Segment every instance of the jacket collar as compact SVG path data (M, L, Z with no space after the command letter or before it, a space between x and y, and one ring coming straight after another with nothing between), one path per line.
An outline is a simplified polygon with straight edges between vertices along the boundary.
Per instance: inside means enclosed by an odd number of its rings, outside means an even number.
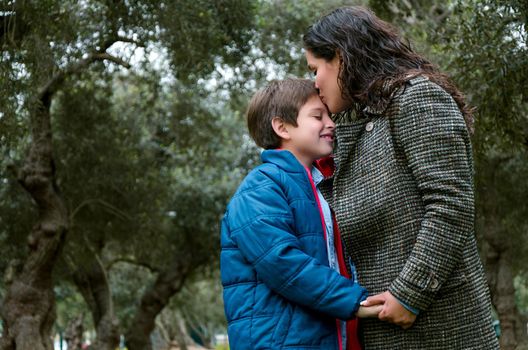
M370 114L373 115L383 115L394 98L402 94L405 90L405 85L409 84L414 85L420 82L429 80L427 76L421 75L416 75L410 74L406 76L406 82L408 83L401 87L395 89L390 93L389 98L382 100L376 105L369 105L361 107L361 111L366 115ZM391 88L392 81L387 79L377 93L381 95L382 94L388 94Z
M276 165L282 169L287 172L294 173L305 173L306 171L305 167L304 167L290 151L286 150L277 149L275 150L264 150L261 154L261 159L263 163L271 163Z
M378 115L382 115L386 110L390 102L390 100L384 100L377 103L379 104L373 105L368 105L361 110L365 114ZM392 96L389 98L392 99Z
M307 170L290 151L286 150L277 149L275 150L264 150L261 154L261 159L263 163L271 163L276 165L288 172L295 172L303 173ZM332 177L335 171L334 155L330 155L317 160L312 164L320 171L324 179Z
M368 117L370 115L383 115L392 101L394 97L395 93L394 92L390 95L389 99L383 100L374 105L366 105L358 103L354 103L350 109L340 113L334 114L332 117L336 124L346 124L351 123L357 120Z

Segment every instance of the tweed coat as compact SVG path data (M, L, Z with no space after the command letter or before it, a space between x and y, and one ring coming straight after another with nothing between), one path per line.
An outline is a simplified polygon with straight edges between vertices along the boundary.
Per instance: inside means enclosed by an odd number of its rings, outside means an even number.
M492 326L490 298L474 235L474 208L472 152L469 138L463 117L455 102L448 93L425 77L419 76L412 79L394 94L388 105L364 109L360 115L344 117L336 121L337 146L335 155L337 168L332 178L324 183L325 195L335 211L347 253L356 265L359 282L373 295L388 290L400 300L421 311L412 327L406 330L392 324L374 319L366 319L361 322L365 350L378 349L498 349L498 343Z

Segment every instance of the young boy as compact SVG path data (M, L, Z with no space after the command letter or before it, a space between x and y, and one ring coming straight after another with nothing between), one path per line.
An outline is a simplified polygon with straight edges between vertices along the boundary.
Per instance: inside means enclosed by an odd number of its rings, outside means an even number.
M340 237L334 228L329 207L315 187L312 174L322 179L321 173L313 166L314 161L330 154L333 149L335 123L330 118L326 107L319 98L313 82L299 79L270 82L268 87L256 93L250 103L247 114L249 132L256 144L265 149L261 156L263 163L248 174L229 203L222 223L221 242L221 275L224 292L225 311L228 322L228 333L231 350L250 349L331 349L342 350L347 348L346 333L343 320L354 318L360 303L367 295L366 290L353 281L340 275L339 271L345 272L344 261L340 249ZM348 349L359 348L355 332L348 334Z

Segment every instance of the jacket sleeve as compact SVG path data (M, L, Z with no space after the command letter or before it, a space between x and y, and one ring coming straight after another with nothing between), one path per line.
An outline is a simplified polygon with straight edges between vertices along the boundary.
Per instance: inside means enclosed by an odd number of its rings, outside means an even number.
M419 233L412 251L401 272L388 289L395 297L414 308L426 310L443 284L460 261L466 241L473 234L474 208L471 147L469 137L463 117L454 101L448 93L435 84L424 80L409 87L402 97L402 104L400 112L392 122L395 142L402 149L421 195L425 210Z
M352 281L342 276L327 266L321 264L316 260L302 251L297 237L293 233L294 224L291 210L278 184L270 180L266 186L240 196L230 209L230 215L237 210L236 206L244 205L244 211L250 212L246 220L236 220L228 219L231 231L231 237L238 247L244 257L255 269L259 280L263 281L267 287L294 303L302 305L335 318L349 319L354 317L360 302L366 298L367 294L366 290ZM232 227L233 223L244 222L238 227ZM261 196L266 193L265 201Z

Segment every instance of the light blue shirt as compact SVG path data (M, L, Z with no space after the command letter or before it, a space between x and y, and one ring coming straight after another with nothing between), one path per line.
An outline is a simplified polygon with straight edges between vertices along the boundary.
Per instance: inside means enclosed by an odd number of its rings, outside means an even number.
M316 189L318 197L321 207L324 219L326 232L327 234L326 240L329 266L336 271L340 272L337 255L335 248L332 213L329 206L319 190L318 185L324 178L321 172L316 168L312 166L312 176Z
M333 221L332 214L329 205L325 199L317 186L325 178L322 174L316 167L312 167L311 172L312 176L316 189L317 194L322 211L327 235L326 234L326 239L329 267L340 273L337 253L335 247ZM346 349L346 322L340 320L341 333L343 349Z

